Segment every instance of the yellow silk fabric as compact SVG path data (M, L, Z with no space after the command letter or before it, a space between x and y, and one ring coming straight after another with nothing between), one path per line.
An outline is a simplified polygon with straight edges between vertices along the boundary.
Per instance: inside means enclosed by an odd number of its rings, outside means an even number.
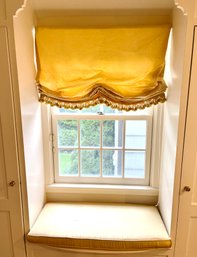
M165 101L164 91L166 90L166 86L163 80L163 75L165 60L165 55L170 28L168 25L158 26L145 26L122 28L54 28L38 27L36 30L36 38L37 60L38 68L37 79L40 95L40 100L51 104L69 108L81 108L100 103L104 103L120 109L132 109L143 108L151 104Z

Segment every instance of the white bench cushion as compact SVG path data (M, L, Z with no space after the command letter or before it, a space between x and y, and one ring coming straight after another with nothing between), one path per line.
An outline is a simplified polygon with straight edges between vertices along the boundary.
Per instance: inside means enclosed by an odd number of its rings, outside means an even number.
M35 243L44 244L57 247L81 249L121 251L140 250L156 248L171 248L171 241L168 235L157 208L153 206L122 204L76 203L47 203L43 209L31 230L27 236L28 241Z

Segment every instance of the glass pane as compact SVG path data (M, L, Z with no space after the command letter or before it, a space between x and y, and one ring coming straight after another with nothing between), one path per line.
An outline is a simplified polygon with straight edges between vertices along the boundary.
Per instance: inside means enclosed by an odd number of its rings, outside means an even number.
M107 106L104 104L102 105L101 106L101 111L106 114L120 113L123 112L116 109L110 108L112 107Z
M140 115L152 114L152 107L147 108L142 110L132 111L121 111L116 109L110 108L112 107L107 106L104 104L97 105L86 108L81 109L83 110L75 109L69 109L54 107L52 107L55 112L57 113L64 114L71 113L75 114L86 113L93 113L102 112L106 114L110 114L114 113L116 114L120 113L124 113L128 115L128 114L133 116Z
M78 150L59 150L58 156L59 162L59 175L62 176L73 176L78 175Z
M62 146L67 147L71 146L73 147L78 145L78 134L77 129L78 131L77 121L75 120L58 120L58 146Z
M98 105L94 106L92 106L88 108L84 108L81 110L79 111L82 113L96 113L100 111L100 106Z
M103 150L102 154L102 170L103 176L117 177L121 177L122 175L122 151L120 150Z
M84 147L99 147L100 145L100 121L96 120L83 120L81 121L80 122L81 135L80 133L81 140L81 146Z
M110 107L103 104L102 107L103 114L104 113L106 114L111 113L116 113L119 111L114 109L113 109Z
M125 177L128 178L144 178L145 174L145 154L144 150L143 152L125 151Z
M58 108L58 112L62 114L66 113L64 114L69 113L77 113L80 111L78 110L68 109L62 108Z
M100 151L98 150L81 150L81 175L84 176L91 176L89 177L99 176L100 172Z
M100 105L95 105L97 106L93 106L86 108L81 109L83 110L76 109L72 110L74 109L57 108L56 106L56 111L59 113L63 113L68 114L66 113L71 113L75 114L74 113L78 114L83 113L96 113L100 111Z
M112 108L107 106L104 104L100 104L86 108L81 109L83 110L74 109L76 110L70 109L69 109L53 107L57 113L79 113L77 114L82 113L93 113L95 114L99 112L108 113L121 113L123 112L116 109L112 109Z
M127 120L126 123L125 142L125 146L126 148L139 149L145 149L146 147L146 121L144 120Z
M120 147L122 146L123 130L123 121L113 120L105 120L107 121L103 121L103 147Z

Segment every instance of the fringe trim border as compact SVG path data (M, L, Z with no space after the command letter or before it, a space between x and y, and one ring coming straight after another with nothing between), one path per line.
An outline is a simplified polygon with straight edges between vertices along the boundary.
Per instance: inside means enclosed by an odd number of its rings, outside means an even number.
M72 248L70 249L96 250L117 251L137 251L155 249L167 249L171 248L172 244L171 240L170 239L162 240L158 240L136 241L124 241L108 240L96 239L98 240L92 239L88 239L66 238L54 237L39 236L35 236L27 235L27 240L32 243L43 244L53 247L68 248L66 249Z
M141 101L141 102L127 104L117 103L103 97L100 97L94 100L90 100L85 102L64 102L63 100L55 99L42 93L41 92L39 99L39 101L44 103L49 104L52 106L56 106L60 108L71 109L81 109L86 108L100 104L104 104L114 109L116 109L126 111L134 111L144 109L153 105L156 105L160 103L164 103L166 100L165 94L163 92L162 94L158 96L154 96L153 98Z

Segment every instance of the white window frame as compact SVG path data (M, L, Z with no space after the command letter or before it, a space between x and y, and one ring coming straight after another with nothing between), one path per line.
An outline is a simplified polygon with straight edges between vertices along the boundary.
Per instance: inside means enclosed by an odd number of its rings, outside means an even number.
M163 109L165 104L160 104L144 110L152 115L152 143L151 152L150 175L150 183L148 186L128 185L86 184L88 183L83 184L59 182L60 183L55 182L53 152L52 118L50 105L45 104L41 104L42 112L43 144L44 163L46 192L46 198L50 201L74 201L115 202L124 202L142 204L150 204L154 205L158 203L160 164L162 144L163 122ZM136 115L135 111L132 115Z
M54 164L54 182L57 183L88 184L104 184L127 185L149 186L150 184L151 155L152 143L152 128L153 110L149 111L145 114L137 114L137 112L133 112L133 115L125 113L115 114L106 114L102 115L81 113L81 114L59 113L52 111L53 142ZM102 178L101 176L96 178L92 177L67 176L60 176L58 170L58 155L57 128L57 124L58 120L65 120L63 119L78 120L85 120L89 119L104 120L147 120L146 143L146 148L145 153L146 151L145 168L145 178L142 179L138 178L118 178L108 177ZM123 141L123 152L124 150L124 139ZM124 155L123 157L123 166L124 164ZM100 132L102 134L102 128ZM114 151L116 149L113 147ZM100 149L102 152L101 148ZM123 169L124 171L124 166Z

